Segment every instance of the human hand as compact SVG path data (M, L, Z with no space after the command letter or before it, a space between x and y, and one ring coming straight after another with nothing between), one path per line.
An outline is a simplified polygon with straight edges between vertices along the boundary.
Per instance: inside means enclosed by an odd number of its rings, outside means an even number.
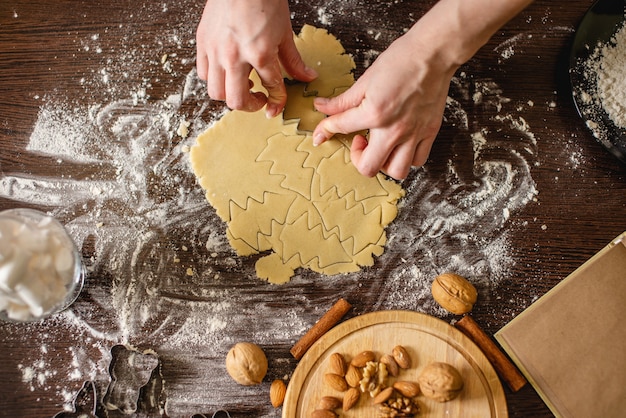
M207 90L210 97L217 100L224 100L231 109L250 111L257 111L267 104L266 111L268 117L274 117L282 111L287 100L281 65L289 76L304 82L311 81L318 75L305 65L295 46L287 0L208 0L196 33L197 49L197 70L200 78L207 81ZM251 82L249 78L252 69L256 70L263 86L267 91L267 95L261 92L251 92Z
M314 144L320 144L336 133L352 133L369 128L369 141L359 134L355 136L351 149L351 161L363 175L374 176L380 169L397 180L407 177L411 165L424 165L434 140L441 126L450 81L457 68L472 57L502 25L526 7L533 0L511 0L494 2L490 0L439 0L405 35L399 38L387 49L349 90L332 99L317 98L315 102L316 109L330 116L318 124L313 134Z
M359 134L354 137L351 149L351 160L361 174L374 177L381 170L395 179L402 179L407 176L411 166L422 166L426 161L435 138L441 126L449 85L456 66L446 64L428 45L420 44L420 40L407 34L394 42L355 83L349 90L332 99L316 98L315 103L317 110L330 116L318 124L313 134L313 141L317 145L327 140L336 133L352 133L369 128L369 140Z

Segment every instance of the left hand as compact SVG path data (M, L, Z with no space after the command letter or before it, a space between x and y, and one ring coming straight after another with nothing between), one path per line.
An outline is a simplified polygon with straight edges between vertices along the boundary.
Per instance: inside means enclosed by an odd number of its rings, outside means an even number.
M203 14L197 30L197 69L199 78L207 81L207 92L212 99L225 101L232 110L257 111L265 105L268 117L274 117L283 110L287 97L281 67L293 78L307 82L317 77L316 72L306 66L295 46L287 0L207 0ZM267 95L261 92L252 92L249 77L253 68L257 72L263 86L267 91Z

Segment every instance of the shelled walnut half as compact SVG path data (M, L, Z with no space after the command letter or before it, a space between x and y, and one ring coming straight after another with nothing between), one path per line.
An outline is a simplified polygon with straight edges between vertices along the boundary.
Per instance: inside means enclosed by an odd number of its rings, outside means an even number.
M413 399L405 397L401 395L396 395L379 405L378 410L378 418L405 418L416 417L420 412L419 405Z
M376 397L380 392L381 390L385 389L388 375L386 364L375 361L368 361L363 369L362 378L359 387L362 393L368 392L372 398Z

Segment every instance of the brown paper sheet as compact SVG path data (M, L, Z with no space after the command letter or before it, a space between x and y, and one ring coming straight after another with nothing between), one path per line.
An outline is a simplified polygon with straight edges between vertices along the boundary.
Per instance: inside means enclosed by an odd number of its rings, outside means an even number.
M623 417L626 412L626 291L626 231L504 327L496 333L496 338L522 371L552 411L558 417L595 418Z

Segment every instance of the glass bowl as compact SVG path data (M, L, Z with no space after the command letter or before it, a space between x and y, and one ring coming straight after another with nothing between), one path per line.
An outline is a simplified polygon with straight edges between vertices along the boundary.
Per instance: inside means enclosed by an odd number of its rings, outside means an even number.
M72 239L62 224L52 217L42 212L31 209L11 209L0 212L0 319L13 322L27 322L38 321L67 308L76 300L82 289L84 281L84 268L81 257Z

